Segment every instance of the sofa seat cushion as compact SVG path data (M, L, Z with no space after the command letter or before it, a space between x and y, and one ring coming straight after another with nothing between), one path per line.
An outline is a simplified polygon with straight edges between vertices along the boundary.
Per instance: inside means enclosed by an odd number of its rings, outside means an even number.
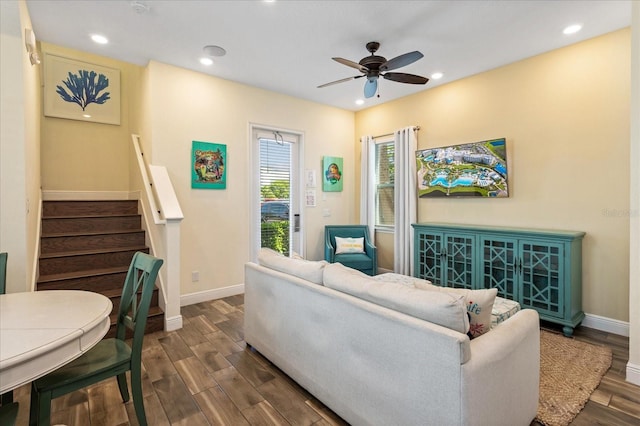
M469 330L469 322L466 312L464 295L458 295L442 292L424 291L397 283L379 281L361 272L338 263L333 263L324 267L324 281L325 286L362 299L448 328L464 334Z
M323 260L319 261L311 261L298 257L287 257L276 251L268 248L262 247L258 256L258 263L262 266L295 276L302 279L321 285L323 284L323 268L329 263Z
M363 253L346 253L342 254L335 254L335 262L343 264L356 269L370 269L372 266L372 261L370 257Z
M380 281L398 283L413 288L431 291L445 292L464 296L467 309L470 316L470 333L472 337L477 337L487 332L491 329L492 317L492 311L495 299L497 295L497 289L480 289L476 290L456 288L444 287L433 285L430 281L393 273L387 273L374 277Z
M500 297L496 297L493 306L492 311L491 328L492 328L511 317L516 313L521 310L520 304L516 301Z

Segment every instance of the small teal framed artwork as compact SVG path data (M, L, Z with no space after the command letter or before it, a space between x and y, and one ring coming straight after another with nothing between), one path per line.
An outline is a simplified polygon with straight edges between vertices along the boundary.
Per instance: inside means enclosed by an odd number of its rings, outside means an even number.
M323 156L323 192L341 192L343 189L343 160L341 157Z
M227 152L226 145L197 141L192 141L191 166L192 174L191 187L198 189L226 189L227 173Z

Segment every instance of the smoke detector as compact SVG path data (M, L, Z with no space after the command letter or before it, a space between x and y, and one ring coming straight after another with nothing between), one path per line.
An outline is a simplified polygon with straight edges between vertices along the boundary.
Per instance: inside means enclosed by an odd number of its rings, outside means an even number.
M225 55L227 51L223 48L219 46L215 45L208 45L203 48L203 52L208 56L213 57L220 57Z

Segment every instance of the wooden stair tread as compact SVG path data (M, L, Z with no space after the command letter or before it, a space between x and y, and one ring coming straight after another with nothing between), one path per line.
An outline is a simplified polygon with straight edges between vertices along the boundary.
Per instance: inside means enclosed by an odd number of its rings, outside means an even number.
M127 265L122 267L117 267L97 269L86 270L63 273L57 274L45 275L41 275L38 280L38 283L43 283L47 282L58 281L67 279L88 277L92 276L101 275L115 274L120 273L126 273L128 269Z
M127 247L107 248L101 249L81 250L77 251L59 252L55 253L41 254L39 259L44 259L66 257L73 256L86 255L108 253L118 252L135 251L142 251L146 252L148 248L145 246L131 246Z
M154 316L163 315L164 311L158 306L150 306L148 313L148 318ZM114 312L116 313L112 313L109 317L111 326L115 326L117 319L118 312Z
M135 217L140 215L138 214L130 214L124 213L126 214L118 213L111 214L105 213L98 214L90 214L68 215L49 215L41 217L43 220L52 219L71 219L94 218L104 218L125 217Z
M120 298L122 294L122 288L113 288L115 289L105 290L99 293L111 299L112 298ZM158 287L156 286L154 290L154 291L158 291ZM142 290L143 289L139 289L138 293L139 295ZM150 309L154 307L152 305L152 307Z
M62 237L91 236L105 235L124 234L140 233L144 233L145 231L141 229L124 229L120 230L106 231L82 232L71 232L53 233L41 234L41 238Z

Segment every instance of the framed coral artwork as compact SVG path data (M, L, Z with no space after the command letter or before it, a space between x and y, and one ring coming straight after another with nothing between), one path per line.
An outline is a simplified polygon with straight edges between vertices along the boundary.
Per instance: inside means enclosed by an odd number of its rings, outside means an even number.
M118 125L120 124L120 71L116 69L66 58L46 53L44 60L44 116Z
M226 145L196 141L192 141L191 165L192 181L191 187L199 189L226 189L227 163L227 154Z

